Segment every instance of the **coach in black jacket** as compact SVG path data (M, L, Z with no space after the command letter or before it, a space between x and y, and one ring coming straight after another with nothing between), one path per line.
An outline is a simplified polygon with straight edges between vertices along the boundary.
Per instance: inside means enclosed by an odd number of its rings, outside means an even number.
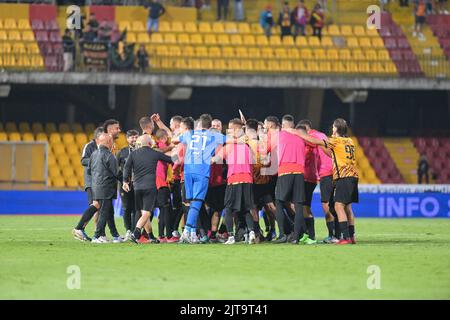
M142 214L136 225L135 230L131 237L131 241L137 242L141 235L141 230L145 225L147 233L151 232L149 224L149 220L150 214L153 210L155 205L157 193L156 184L156 170L158 161L162 161L172 163L171 158L161 152L151 149L152 139L149 135L145 134L138 138L137 144L142 146L131 153L126 162L123 175L123 189L128 192L130 190L129 185L133 172L133 183L135 194L135 207L136 211L140 210Z
M99 219L94 237L93 242L100 243L106 242L105 227L107 223L115 242L122 242L117 231L114 220L114 214L112 200L116 197L117 191L118 169L117 160L111 151L113 144L113 138L108 134L104 133L100 135L98 140L99 144L98 150L94 151L91 156L88 168L88 174L90 174L92 178L92 191L94 200L98 201L100 205L99 214Z

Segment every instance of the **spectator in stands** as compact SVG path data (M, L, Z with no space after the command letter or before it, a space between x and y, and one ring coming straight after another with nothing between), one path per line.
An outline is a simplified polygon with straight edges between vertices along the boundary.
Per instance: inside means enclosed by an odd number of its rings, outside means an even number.
M107 23L106 21L101 23L99 28L98 35L98 40L101 41L109 42L111 41L112 31L112 27L110 23Z
M429 184L429 164L426 155L422 154L418 162L418 167L417 171L418 177L418 184L422 184L423 177L425 176L425 180L426 184Z
M65 29L65 32L62 38L62 41L64 53L63 57L64 59L64 71L72 71L75 54L75 43L71 36L71 32L69 29Z
M279 27L280 25L281 33L281 39L285 36L291 36L292 32L292 27L291 14L288 1L285 1L282 10L279 15L278 22Z
M269 37L271 36L271 30L274 24L274 21L272 13L272 7L271 5L267 5L266 9L263 11L262 12L260 16L260 24L263 29L266 36Z
M324 26L324 20L325 18L323 10L320 4L318 3L317 3L314 8L311 14L311 16L310 23L313 29L313 35L318 37L321 41L322 33L322 29Z
M158 30L159 23L159 19L166 11L166 9L160 4L158 0L151 0L151 2L150 3L146 3L144 7L149 9L149 14L147 24L147 31L150 35L152 32L157 32Z
M448 0L440 0L436 1L439 3L439 14L446 14L450 13L445 9L445 2ZM437 6L436 7L437 9Z
M99 22L97 21L96 16L94 12L91 12L89 18L88 25L92 31L97 33L98 31L99 26ZM96 36L97 38L97 35Z
M141 44L137 53L137 60L140 73L141 72L145 72L147 69L149 65L149 57L144 45L142 44Z
M308 10L305 5L303 0L299 0L297 7L293 10L292 15L293 15L294 31L294 35L295 37L299 35L300 34L304 36L306 35L306 26L309 16Z
M97 41L97 31L94 30L88 25L83 33L82 37L82 41L87 42L92 42Z
M426 7L425 0L416 0L416 2L414 8L415 20L415 24L413 34L414 37L419 36L419 38L423 38L424 36L421 31L426 18Z
M223 19L226 20L227 20L229 3L229 0L218 0L217 9L217 19L218 21ZM223 15L222 13L223 11Z
M234 0L234 20L237 21L243 21L244 19L244 7L243 0Z

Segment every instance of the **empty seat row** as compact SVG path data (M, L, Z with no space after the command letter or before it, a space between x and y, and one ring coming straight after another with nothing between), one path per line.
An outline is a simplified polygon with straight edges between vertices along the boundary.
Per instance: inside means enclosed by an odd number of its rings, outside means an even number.
M2 42L4 41L0 42L0 53L20 53L39 54L40 52L39 45L35 42Z
M7 68L17 68L38 69L42 69L44 66L44 61L41 55L35 54L21 54L11 53L6 55L0 56L0 67Z
M44 132L48 134L55 133L59 134L66 133L82 133L86 132L89 133L93 132L95 128L94 124L89 123L84 126L79 123L75 123L71 125L67 123L61 123L57 125L55 123L49 122L44 124L40 122L35 122L31 123L25 122L20 122L17 124L14 122L7 122L4 124L0 123L0 131L26 133L24 132L42 133Z
M12 30L16 29L23 30L30 30L31 28L30 23L28 19L19 19L17 20L12 18L8 18L4 20L0 19L0 30L3 29L7 29Z
M25 31L9 30L11 31L0 30L0 40L1 42L6 41L35 41L35 36L33 32L34 31Z

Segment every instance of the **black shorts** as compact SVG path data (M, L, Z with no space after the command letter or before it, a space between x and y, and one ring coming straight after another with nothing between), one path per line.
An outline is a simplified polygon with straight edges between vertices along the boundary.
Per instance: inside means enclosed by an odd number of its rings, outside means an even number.
M278 176L276 185L275 196L276 200L284 201L288 201L294 203L303 203L305 200L305 193L304 174L286 174L284 175Z
M181 208L182 202L182 197L181 192L182 194L181 188L181 184L180 180L174 180L171 187L172 199L172 207L175 209Z
M224 185L209 187L206 195L205 204L215 212L221 212L224 208L225 207L224 202L224 198L226 189L226 185L224 183Z
M341 178L335 181L334 202L339 202L344 204L357 203L359 199L358 186L358 178L352 177L344 177L346 178Z
M154 189L142 190L135 190L135 207L136 211L142 211L140 210L148 211L152 212L154 208L156 203L157 194L157 190L155 187Z
M416 16L415 19L416 24L424 24L425 22L425 16Z
M326 203L330 202L331 197L332 199L334 188L333 181L333 177L334 176L331 175L320 178L320 185L321 201L322 203Z
M157 190L157 197L156 204L158 208L164 207L166 206L170 206L171 202L170 195L170 189L167 187L161 187L161 188Z
M93 197L92 188L88 187L85 191L86 191L88 199L88 205L92 205L93 201Z
M248 183L243 183L239 184L235 184L227 185L226 187L224 204L227 209L231 209L234 212L244 211L248 211L255 208L253 194L252 184Z
M182 203L187 203L185 188L185 186L184 182L181 182L181 197Z
M271 202L273 202L273 188L274 190L272 183L267 183L269 184L253 184L253 192L255 204L258 208L260 208L265 205Z
M312 199L314 190L315 190L317 184L311 182L305 181L305 198L304 205L310 207L311 207Z

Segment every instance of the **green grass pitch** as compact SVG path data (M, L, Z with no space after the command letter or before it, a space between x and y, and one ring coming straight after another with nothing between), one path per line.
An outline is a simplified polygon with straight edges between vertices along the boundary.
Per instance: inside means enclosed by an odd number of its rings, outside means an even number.
M325 245L303 246L264 244L225 246L221 244L195 245L162 244L158 245L113 244L95 245L74 240L69 232L79 217L47 216L1 216L0 221L0 299L226 299L450 299L450 219L358 219L356 228L359 244L345 246ZM79 266L81 288L72 290L67 289L67 268L72 265ZM366 271L370 265L380 266L380 289L368 289L367 280L371 275ZM321 238L326 235L323 219L316 219L317 233ZM118 218L117 223L123 232L122 220ZM92 225L87 232L92 236Z

